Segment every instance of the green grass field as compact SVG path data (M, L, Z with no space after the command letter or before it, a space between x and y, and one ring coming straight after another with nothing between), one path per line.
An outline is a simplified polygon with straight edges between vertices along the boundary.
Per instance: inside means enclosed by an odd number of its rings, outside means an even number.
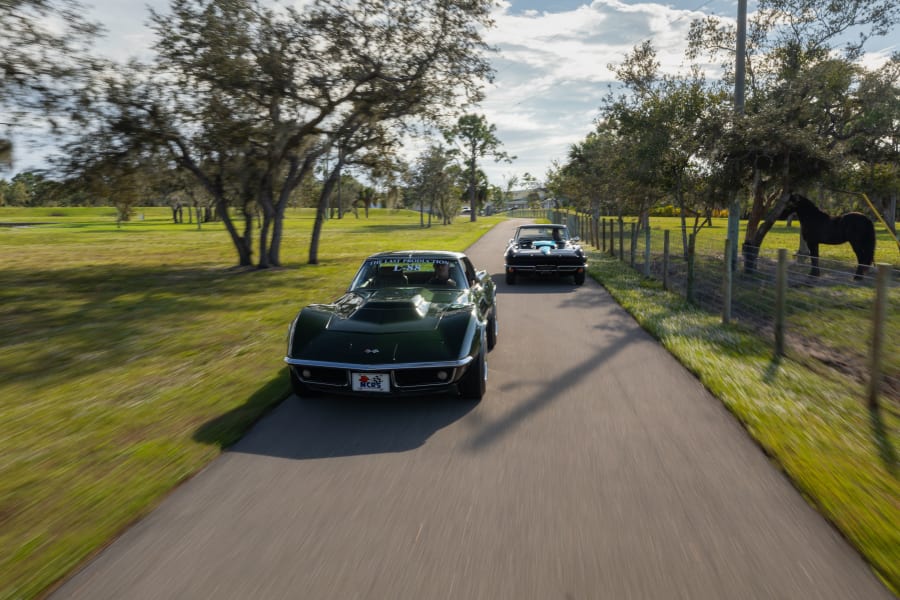
M347 217L326 223L317 266L305 264L313 219L310 211L291 212L287 217L281 269L235 270L236 255L221 225L173 224L167 208L138 209L140 217L117 228L114 209L0 209L0 223L33 223L24 227L0 227L0 374L0 598L35 598L136 519L150 511L172 487L198 471L289 392L282 361L288 324L300 306L339 296L365 254L401 247L465 249L498 220L494 217L420 229L417 213L377 210L368 219ZM900 505L897 464L898 424L896 412L874 417L859 408L858 390L837 379L818 387L819 377L788 361L773 366L767 343L739 330L722 330L712 317L698 316L673 298L597 259L593 272L742 419L803 490L876 567L895 590L900 589Z
M861 284L854 281L850 275L855 269L856 258L849 244L820 246L821 264L824 274L832 270L835 279L821 285L805 278L809 263L788 266L792 271L786 302L787 313L786 326L788 334L802 336L808 342L826 348L862 369L867 369L874 294L873 269L869 273L869 281ZM717 256L712 262L712 272L702 272L703 277L719 286L723 278L722 261L726 231L726 219L713 220L713 228L703 228L697 236L697 255ZM775 303L775 285L765 285L753 277L744 277L739 271L734 288L734 302L761 312L772 311ZM789 249L789 256L799 248L799 227L788 228L780 221L765 238L759 257L776 262L778 248ZM900 251L887 229L876 223L876 262L890 265L900 273ZM900 338L900 312L889 310L885 328L888 341L896 351ZM673 252L680 251L680 234L676 236L677 218L653 218L651 227L671 230ZM900 377L900 351L884 356L884 371ZM658 253L662 252L662 235L656 230L650 246ZM896 307L900 281L895 274L893 303ZM642 253L642 239L638 254ZM698 261L698 279L701 268Z
M788 227L785 221L778 221L767 234L761 248L761 254L774 256L779 248L786 248L792 253L798 251L800 236L799 223L795 221L793 227ZM711 226L705 226L697 234L696 247L698 252L709 253L722 253L727 235L727 218L713 218ZM900 269L900 249L889 231L879 223L875 223L876 245L875 262L889 264ZM856 258L849 244L820 245L820 256L823 261L831 260L856 264ZM680 248L680 219L676 217L650 217L651 228L655 230L670 230L672 248L673 252ZM743 242L746 223L742 221L739 240ZM625 222L629 224L632 220L626 217ZM690 229L692 220L687 222Z

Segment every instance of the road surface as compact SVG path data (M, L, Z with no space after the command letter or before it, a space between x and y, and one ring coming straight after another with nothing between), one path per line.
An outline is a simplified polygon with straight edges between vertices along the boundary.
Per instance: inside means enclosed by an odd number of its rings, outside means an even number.
M542 599L875 599L892 597L848 543L806 502L721 405L592 280L579 288L566 281L504 283L502 253L517 221L500 224L468 251L476 265L490 270L499 288L500 337L489 357L488 392L481 403L449 398L361 401L336 398L288 399L259 422L241 441L167 499L55 592L52 598L115 599Z

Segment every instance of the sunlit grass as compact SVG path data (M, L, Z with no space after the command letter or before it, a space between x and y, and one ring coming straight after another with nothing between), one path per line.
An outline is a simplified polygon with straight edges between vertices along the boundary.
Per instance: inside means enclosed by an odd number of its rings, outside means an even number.
M778 221L765 236L761 249L761 253L774 255L780 247L786 249L793 253L798 251L800 240L800 228L798 220L789 228L785 221ZM704 227L697 233L696 244L698 252L715 253L722 254L724 241L727 237L727 218L713 218L711 227ZM891 234L880 222L875 222L876 237L875 262L889 264L900 269L900 249ZM821 259L855 263L857 259L850 245L845 243L837 245L819 245L819 251ZM673 217L651 217L650 224L652 229L671 230L673 252L681 243L680 230L680 219ZM742 220L739 231L739 244L745 240L746 222ZM693 219L688 219L688 227L692 227Z
M624 307L732 411L766 452L773 456L808 499L854 544L895 592L900 591L900 409L889 402L878 412L867 410L862 389L838 373L823 369L810 370L806 365L790 358L775 359L771 340L762 338L759 334L736 325L724 326L719 316L698 311L676 295L663 291L659 282L645 279L616 259L593 252L590 271Z
M305 304L329 300L341 294L364 256L380 250L415 248L464 250L498 220L487 218L422 229L416 212L373 210L370 217L333 219L325 224L317 265L306 265L313 219L311 211L293 211L288 214L282 251L283 269L235 270L236 255L221 224L173 224L168 208L138 209L142 216L117 227L114 209L94 209L0 210L0 222L54 223L27 227L0 227L0 374L0 590L0 598L33 598L154 505L179 482L197 471L287 393L287 378L282 366L287 328L295 312Z

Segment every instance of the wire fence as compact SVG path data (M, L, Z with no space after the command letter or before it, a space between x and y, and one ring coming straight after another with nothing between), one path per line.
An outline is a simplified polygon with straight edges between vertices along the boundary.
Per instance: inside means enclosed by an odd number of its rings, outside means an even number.
M772 339L774 351L779 354L788 351L824 364L865 385L871 404L881 398L900 403L900 313L896 306L900 297L900 270L884 265L869 269L858 281L854 279L857 264L825 259L819 259L819 276L811 275L810 258L783 250L783 271L779 279L779 249L759 248L747 259L741 251L730 251L732 270L726 269L727 240L707 230L702 237L687 240L688 247L693 241L693 252L684 252L686 234L679 230L640 228L637 222L609 218L593 219L589 215L550 211L527 211L516 216L547 218L552 222L563 223L588 246L619 259L623 265L662 282L665 288L684 297L702 310L721 315L724 323L737 323L751 328Z

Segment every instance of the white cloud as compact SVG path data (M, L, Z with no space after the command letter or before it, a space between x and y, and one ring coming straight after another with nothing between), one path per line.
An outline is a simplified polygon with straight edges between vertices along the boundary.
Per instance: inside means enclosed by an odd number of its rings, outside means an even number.
M626 4L617 0L596 0L589 5L583 5L568 11L551 13L529 10L514 14L511 3L503 3L494 15L497 27L487 34L488 41L500 50L493 60L497 70L496 83L487 90L486 98L481 107L489 121L497 125L497 133L507 152L519 157L514 166L541 178L554 159L563 160L570 145L582 139L591 129L602 98L616 82L609 65L619 64L634 47L649 39L658 53L662 69L668 72L681 70L688 28L692 19L700 17L701 13L678 10L657 3ZM495 165L487 162L482 167L491 180L510 169L507 165Z

